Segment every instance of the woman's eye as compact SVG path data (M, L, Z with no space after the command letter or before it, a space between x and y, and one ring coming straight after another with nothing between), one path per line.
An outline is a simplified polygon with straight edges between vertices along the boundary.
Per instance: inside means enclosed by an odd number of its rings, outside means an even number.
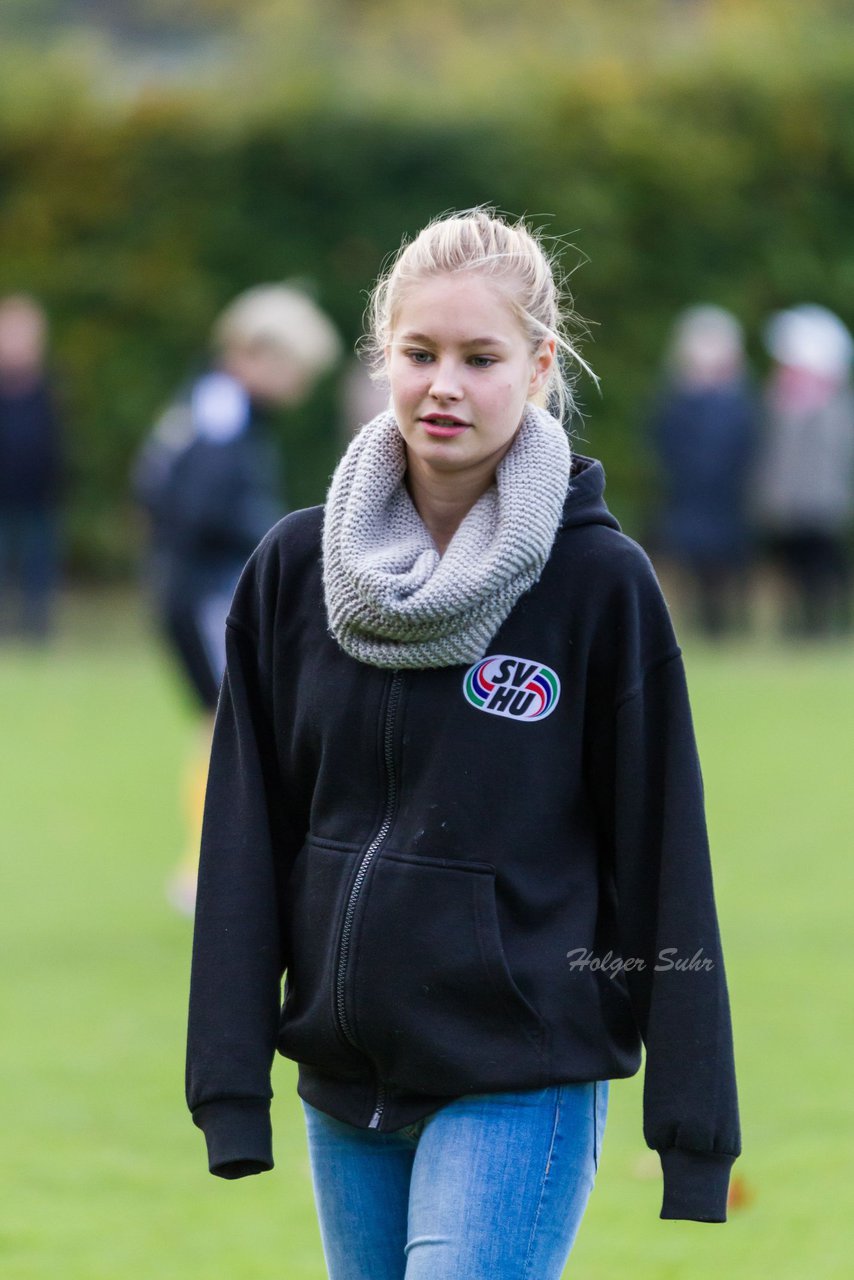
M472 356L471 361L475 368L489 368L495 363L495 359L492 357L482 355Z
M417 364L427 364L432 358L431 353L421 350L414 350L407 352L408 358Z

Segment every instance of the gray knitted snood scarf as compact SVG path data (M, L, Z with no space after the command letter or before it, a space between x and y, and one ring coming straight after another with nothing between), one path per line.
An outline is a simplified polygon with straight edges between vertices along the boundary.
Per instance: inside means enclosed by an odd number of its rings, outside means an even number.
M566 432L550 414L529 404L511 447L497 466L495 482L467 513L441 557L405 486L406 452L393 412L384 412L359 431L335 470L327 497L323 533L323 580L329 628L343 650L363 663L384 668L434 668L477 661L520 596L537 582L553 545L569 483L571 452Z

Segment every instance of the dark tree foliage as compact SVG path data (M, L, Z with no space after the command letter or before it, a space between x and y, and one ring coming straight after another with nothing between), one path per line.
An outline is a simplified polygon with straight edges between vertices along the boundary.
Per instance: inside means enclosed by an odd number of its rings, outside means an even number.
M556 71L525 99L515 86L464 113L397 111L390 101L291 100L234 119L206 113L178 93L152 92L129 111L54 110L0 125L0 291L29 289L44 301L53 321L55 359L67 406L73 467L69 519L75 567L99 576L128 572L138 537L126 490L129 461L165 400L204 358L206 334L219 307L251 282L296 277L309 281L352 345L357 340L367 293L384 257L435 213L484 201L523 214L559 238L579 311L592 324L583 351L601 378L601 394L583 377L578 385L585 416L576 421L577 447L604 458L612 503L630 532L641 533L653 481L643 438L643 420L668 328L677 309L700 300L731 306L748 328L757 373L761 373L760 326L770 309L800 301L824 303L854 325L854 243L849 232L854 193L854 83L845 58L773 69L679 60L653 74L619 61ZM331 378L306 408L279 423L293 503L320 502L338 450L336 386Z

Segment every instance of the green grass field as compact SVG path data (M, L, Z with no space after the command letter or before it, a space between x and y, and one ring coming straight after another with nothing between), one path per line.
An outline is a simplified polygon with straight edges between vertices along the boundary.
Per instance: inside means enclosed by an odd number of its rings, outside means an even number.
M230 1184L207 1175L202 1135L193 1128L183 1102L183 1062L190 926L166 907L162 887L181 840L177 782L193 728L166 660L152 641L135 600L67 601L59 640L45 653L0 647L0 903L2 907L2 989L0 1273L9 1280L322 1280L324 1273L292 1065L279 1059L274 1076L276 1171ZM754 1198L721 1226L661 1221L658 1167L641 1136L641 1077L614 1083L599 1179L567 1273L578 1280L842 1279L851 1275L854 1235L850 1203L854 1157L854 1003L851 996L854 645L789 651L767 638L716 650L684 642L705 777L719 908L733 1008L745 1154L735 1166Z

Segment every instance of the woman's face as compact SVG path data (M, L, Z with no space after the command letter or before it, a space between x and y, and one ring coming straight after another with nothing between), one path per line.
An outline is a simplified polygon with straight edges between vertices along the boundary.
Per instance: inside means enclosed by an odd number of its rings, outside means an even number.
M301 365L287 353L274 347L259 344L252 346L234 346L225 352L221 361L222 367L242 384L251 398L264 405L289 407L297 404L306 397L310 388L310 378Z
M549 339L534 354L520 324L500 290L484 276L469 272L431 277L410 285L401 300L385 356L395 416L407 448L410 471L436 476L467 470L491 475L510 446L520 424L526 402L545 384L554 358L555 342Z

